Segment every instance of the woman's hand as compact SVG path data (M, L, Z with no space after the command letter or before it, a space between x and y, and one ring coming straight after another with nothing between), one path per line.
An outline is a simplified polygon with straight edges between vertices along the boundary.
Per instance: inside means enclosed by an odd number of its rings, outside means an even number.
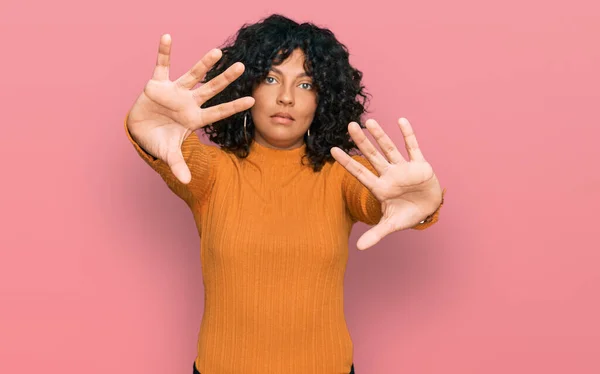
M370 119L366 121L366 127L376 140L386 157L381 154L373 145L357 123L353 122L349 124L348 129L350 135L367 160L371 163L380 176L378 177L339 148L332 148L331 153L333 157L371 191L374 196L381 202L383 216L380 222L361 236L357 243L357 247L361 250L366 249L374 245L387 235L393 232L413 227L435 211L440 206L442 199L442 190L430 164L425 160L419 148L415 135L409 122L403 117L398 122L404 136L405 144L410 159L406 161L395 145L375 120Z
M153 76L149 81L129 112L127 125L132 137L146 152L168 164L176 178L183 183L190 183L191 175L182 155L181 148L182 143L193 131L234 114L249 109L254 103L253 97L244 97L208 108L199 108L202 104L223 90L244 72L244 65L240 62L235 63L224 72L205 84L193 90L193 87L198 84L209 70L222 56L220 49L214 49L209 52L187 72L175 81L169 81L171 42L170 35L166 34L161 37L156 65Z

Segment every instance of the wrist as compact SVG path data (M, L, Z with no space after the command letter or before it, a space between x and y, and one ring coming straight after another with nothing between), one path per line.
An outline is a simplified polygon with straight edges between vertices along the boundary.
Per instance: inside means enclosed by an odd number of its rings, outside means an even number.
M440 203L437 209L431 214L421 221L420 220L419 224L425 224L430 223L437 219L437 216L439 213L440 208L443 206L444 200L444 195L446 191L446 189L443 189Z

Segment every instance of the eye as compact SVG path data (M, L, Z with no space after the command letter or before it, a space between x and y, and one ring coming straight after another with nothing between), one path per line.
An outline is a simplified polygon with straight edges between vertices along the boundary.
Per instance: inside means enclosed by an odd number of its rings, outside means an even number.
M300 87L301 86L305 86L303 88L307 90L313 89L311 88L313 87L312 84L308 83L301 83Z
M275 81L276 81L274 77L268 76L265 78L265 82L268 84L270 84L274 82Z

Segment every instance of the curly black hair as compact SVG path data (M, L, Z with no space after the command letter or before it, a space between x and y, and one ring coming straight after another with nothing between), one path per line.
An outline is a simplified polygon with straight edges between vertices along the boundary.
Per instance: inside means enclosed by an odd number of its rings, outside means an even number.
M318 27L312 23L299 23L279 14L274 14L253 24L245 24L221 46L222 58L210 70L201 83L206 83L223 72L235 62L240 61L245 65L244 73L220 93L202 105L206 107L228 102L243 96L251 96L254 87L266 78L272 66L280 65L295 49L301 49L306 56L304 67L307 73L312 79L317 95L317 108L311 127L311 137L305 135L306 153L314 171L319 171L325 163L335 161L329 151L335 145L349 153L357 148L348 133L347 126L352 121L359 123L362 128L361 117L366 111L365 107L369 96L361 82L362 72L351 66L349 62L349 52L345 45L339 42L329 29ZM250 144L246 142L243 125L244 115L248 112L241 112L202 128L211 141L242 158L248 157ZM247 130L249 140L254 138L254 126L248 114Z

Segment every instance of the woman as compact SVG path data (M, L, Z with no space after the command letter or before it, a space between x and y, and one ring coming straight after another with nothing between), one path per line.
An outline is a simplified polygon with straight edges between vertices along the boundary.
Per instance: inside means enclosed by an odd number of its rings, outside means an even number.
M343 280L348 254L348 240L353 223L360 221L374 226L356 244L361 250L372 246L389 233L409 228L424 229L435 222L444 196L432 168L423 158L409 123L402 118L399 122L411 160L406 161L375 120L367 120L366 126L385 152L385 157L375 150L358 125L367 99L361 84L362 73L349 64L347 49L327 30L308 23L300 24L276 14L258 23L242 27L228 47L210 51L192 69L172 83L169 79L171 37L162 35L155 73L129 112L124 128L139 155L161 176L172 191L185 201L192 210L201 239L201 260L205 293L205 307L200 330L194 372L205 374L246 373L311 373L326 374L353 373L353 347L343 313ZM220 147L201 144L194 131L201 129ZM358 148L365 156L346 154Z

